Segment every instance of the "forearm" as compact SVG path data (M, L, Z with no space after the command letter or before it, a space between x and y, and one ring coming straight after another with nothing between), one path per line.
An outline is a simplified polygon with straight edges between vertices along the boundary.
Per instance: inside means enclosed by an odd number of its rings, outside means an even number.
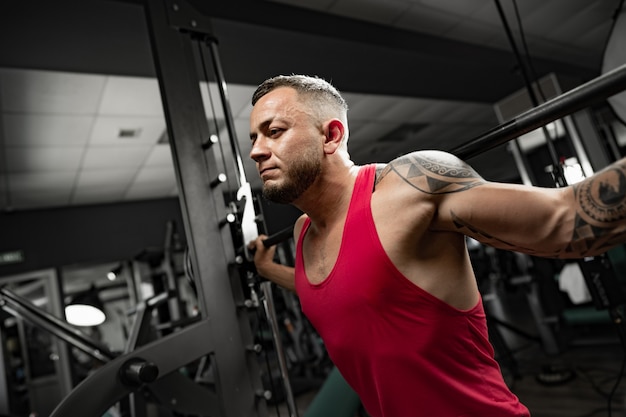
M257 271L260 276L269 280L282 287L295 292L295 269L292 267L273 262L257 265Z
M538 194L536 199L531 196L523 199L531 216L525 220L530 226L528 234L532 241L512 249L538 256L561 258L579 258L598 255L617 245L625 243L626 237L626 159L622 159L580 182L566 188L546 190L545 198ZM537 210L532 209L539 206Z

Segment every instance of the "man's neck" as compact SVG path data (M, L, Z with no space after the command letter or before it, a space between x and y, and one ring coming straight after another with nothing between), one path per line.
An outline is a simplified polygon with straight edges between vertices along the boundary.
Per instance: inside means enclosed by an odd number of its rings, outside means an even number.
M296 207L308 215L315 227L319 229L323 229L331 227L338 221L342 221L348 209L350 202L359 167L354 165L350 165L338 170L334 170L327 174L322 175L298 200L293 203Z

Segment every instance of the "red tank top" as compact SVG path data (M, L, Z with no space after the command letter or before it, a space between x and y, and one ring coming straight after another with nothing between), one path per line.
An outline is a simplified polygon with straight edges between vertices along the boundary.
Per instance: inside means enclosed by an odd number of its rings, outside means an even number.
M456 309L413 284L394 266L381 245L374 224L370 206L375 176L375 165L368 165L359 170L345 223L338 259L329 275L322 283L315 285L308 281L303 263L302 242L311 221L307 218L297 243L296 270L296 289L304 312L323 339L330 357L344 378L359 395L364 406L372 417L529 417L529 412L505 384L488 338L485 315L481 301L474 308L464 311Z

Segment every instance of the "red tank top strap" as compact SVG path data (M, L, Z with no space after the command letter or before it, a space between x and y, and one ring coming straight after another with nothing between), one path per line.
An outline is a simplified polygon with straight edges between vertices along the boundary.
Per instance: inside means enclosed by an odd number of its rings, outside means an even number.
M363 220L357 216L356 220L352 214L356 212L362 213L364 208L368 212L375 179L376 164L369 164L359 168L348 211L346 215L346 224L345 228L351 223L355 221L359 222ZM296 290L299 284L308 284L305 271L302 253L302 249L304 237L311 223L311 219L307 217L304 222L296 243Z
M351 200L349 212L347 216L348 220L351 216L349 214L358 208L370 206L371 197L374 187L376 169L376 165L372 164L361 167L357 175L357 177Z

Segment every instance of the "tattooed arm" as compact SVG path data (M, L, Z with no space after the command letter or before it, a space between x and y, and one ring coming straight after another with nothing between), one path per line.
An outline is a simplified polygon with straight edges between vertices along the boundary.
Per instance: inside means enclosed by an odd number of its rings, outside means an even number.
M478 175L469 165L447 153L435 151L421 151L404 156L393 161L376 177L378 181L393 172L424 198L432 200L436 207L436 213L432 220L430 230L463 233L484 243L498 248L517 251L537 256L565 258L570 258L596 255L626 240L626 160L619 161L578 184L563 188L544 188L487 182Z

